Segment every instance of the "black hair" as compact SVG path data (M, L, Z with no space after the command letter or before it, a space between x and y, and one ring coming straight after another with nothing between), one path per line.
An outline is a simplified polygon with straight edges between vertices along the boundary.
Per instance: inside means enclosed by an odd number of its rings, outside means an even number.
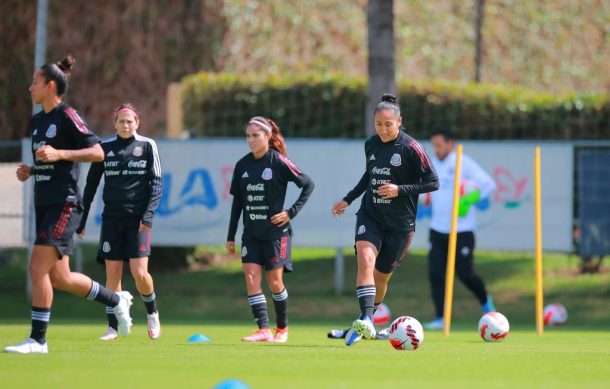
M451 141L455 140L455 136L453 132L450 129L446 128L434 128L431 132L430 137L438 136L442 136L443 137L445 141Z
M376 114L378 111L387 109L393 111L397 117L401 117L400 108L397 102L396 96L387 93L382 96L380 101L377 105L374 112Z
M41 66L42 74L45 79L46 83L53 81L56 83L58 96L62 96L66 91L71 70L76 61L74 57L69 54L57 63L49 63Z

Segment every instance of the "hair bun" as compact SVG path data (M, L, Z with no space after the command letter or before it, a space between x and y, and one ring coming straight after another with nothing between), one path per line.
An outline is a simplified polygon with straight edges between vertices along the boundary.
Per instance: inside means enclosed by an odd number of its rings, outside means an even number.
M396 104L397 100L396 96L389 94L385 93L381 98L381 102L388 102L394 104Z
M65 74L69 74L73 66L76 61L74 57L72 55L68 54L68 55L58 62L56 64L62 71Z

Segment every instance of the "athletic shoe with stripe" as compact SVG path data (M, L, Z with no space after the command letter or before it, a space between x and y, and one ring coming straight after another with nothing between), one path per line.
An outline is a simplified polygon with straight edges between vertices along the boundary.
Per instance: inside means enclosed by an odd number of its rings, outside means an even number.
M103 341L109 341L114 340L118 338L118 333L114 328L110 327L109 326L107 330L99 339Z
M10 353L27 354L48 354L48 349L47 342L41 344L31 338L29 338L22 342L12 346L8 346L4 347L4 352Z
M118 324L118 332L120 336L127 336L131 331L132 323L132 319L130 315L130 308L133 303L133 296L127 291L120 291L116 292L120 298L119 304L113 308L113 312L117 318Z
M366 339L374 339L376 334L375 326L374 326L373 322L370 317L364 315L357 319L352 323L352 329L360 335Z
M275 329L274 342L283 343L287 342L288 338L288 327L284 327L286 328L277 328Z
M157 311L152 314L147 314L147 318L148 334L150 339L155 340L159 338L161 334L161 327L159 319L159 315Z
M244 337L240 340L247 342L274 342L274 337L269 328L264 328L256 331L253 335L245 337Z
M428 330L440 330L444 328L444 321L442 317L438 318L437 318L430 322L426 323L425 323L423 327Z
M375 339L382 340L388 339L389 335L389 327L377 331L375 338Z
M352 326L347 332L345 336L345 345L347 346L351 346L355 344L361 340L362 339L362 335L358 334L354 329Z

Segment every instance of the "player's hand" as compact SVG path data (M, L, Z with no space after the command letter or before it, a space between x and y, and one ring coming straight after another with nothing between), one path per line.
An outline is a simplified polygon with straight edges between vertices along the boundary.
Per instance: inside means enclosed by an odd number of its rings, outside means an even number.
M84 228L79 232L77 229L77 237L80 239L78 240L83 240L85 235L85 230Z
M55 162L61 159L61 151L56 149L49 145L44 145L38 149L35 153L37 160L47 163L48 162Z
M29 178L31 174L31 167L23 163L18 165L18 169L16 171L16 175L19 181L23 182Z
M399 193L398 188L398 186L394 184L384 184L378 188L378 193L381 198L386 199L397 197Z
M270 219L270 222L279 227L281 227L285 225L290 221L290 217L288 215L287 211L284 210L277 214L272 216Z
M139 228L139 232L151 232L152 228L153 227L148 226L142 222L140 222Z
M226 243L227 253L232 255L235 254L235 242L233 241L227 241Z
M333 216L340 216L344 215L345 211L345 209L350 205L344 200L343 200L336 202L332 207L331 212Z

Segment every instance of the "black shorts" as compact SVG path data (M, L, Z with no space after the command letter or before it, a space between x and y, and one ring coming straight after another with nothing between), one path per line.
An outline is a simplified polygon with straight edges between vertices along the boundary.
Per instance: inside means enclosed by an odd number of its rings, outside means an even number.
M284 267L284 272L292 272L293 270L291 259L291 233L286 233L278 239L270 240L263 240L245 236L242 236L242 247L241 249L242 263L253 263L261 265L266 270L272 270Z
M80 223L82 217L83 209L79 202L74 201L62 204L40 207L35 207L36 229L36 239L34 244L39 245L55 246L58 251L58 259L62 259L63 255L71 255L73 246L73 236Z
M127 218L113 218L105 217L102 221L100 240L98 251L98 261L109 260L128 260L131 258L137 258L148 257L150 254L150 232L139 232L140 219L131 217Z
M380 272L386 274L392 273L397 267L409 248L415 231L401 231L385 229L365 212L358 212L355 235L355 241L366 241L372 243L378 251L378 255L376 259L375 268Z

